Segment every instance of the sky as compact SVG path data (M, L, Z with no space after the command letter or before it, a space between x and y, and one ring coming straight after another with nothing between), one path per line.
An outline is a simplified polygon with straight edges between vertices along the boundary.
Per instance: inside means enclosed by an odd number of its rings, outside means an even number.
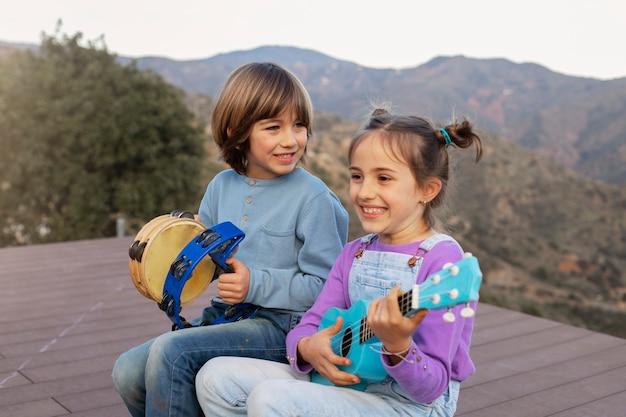
M462 55L471 58L504 58L517 63L536 63L561 74L604 79L626 77L626 0L525 0L513 2L502 0L377 0L111 0L94 2L87 0L0 0L0 41L40 45L41 34L54 35L58 20L62 22L60 33L72 36L80 31L85 42L102 37L109 52L128 57L160 56L178 60L202 59L225 53L270 45L291 46L308 49L371 68L406 68L419 66L436 57Z

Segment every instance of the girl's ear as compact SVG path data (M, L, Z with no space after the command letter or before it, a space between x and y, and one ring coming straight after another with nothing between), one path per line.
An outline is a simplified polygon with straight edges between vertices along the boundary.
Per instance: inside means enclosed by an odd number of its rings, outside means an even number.
M422 188L423 200L429 202L436 198L436 197L442 188L442 184L440 180L436 178L429 178L425 183Z

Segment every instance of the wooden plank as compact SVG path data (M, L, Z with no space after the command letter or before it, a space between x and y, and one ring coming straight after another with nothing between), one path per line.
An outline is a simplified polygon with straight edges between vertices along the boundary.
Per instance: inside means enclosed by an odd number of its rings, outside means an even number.
M599 378L615 372L613 377L626 383L626 343L623 342L613 348L590 350L584 356L573 354L569 358L560 355L568 355L570 350L577 345L563 345L560 350L555 350L551 362L538 357L538 365L531 356L519 359L521 363L526 363L525 370L521 370L513 364L509 366L506 362L500 368L505 370L501 374L510 373L505 377L492 376L499 370L490 369L486 371L489 375L490 381L484 383L462 388L459 403L459 415L480 415L475 413L485 413L485 410L502 410L501 405L506 404L517 404L524 399L535 396L547 391L554 391L557 396L566 395L570 397L570 390L575 389L581 381ZM621 385L617 390L608 386L602 396L611 395L624 389L625 385ZM562 411L563 409L552 410L551 413ZM486 416L492 414L481 414Z
M618 393L592 401L580 406L569 408L562 412L553 415L550 417L590 417L594 416L611 417L622 417L626 414L625 410L626 398L626 390L625 390Z
M32 383L20 372L20 368L26 363L21 363L20 365L16 366L15 370L8 372L0 373L0 389L17 386L26 385ZM4 404L0 400L0 405Z
M159 332L153 331L144 334L137 328L133 333L130 328L126 338L91 345L87 348L80 346L72 348L49 351L29 356L17 356L0 360L0 372L10 372L20 368L23 363L27 362L22 368L28 369L48 366L61 363L69 366L75 361L87 360L102 356L112 355L126 350L151 338Z
M22 403L6 406L0 406L0 416L13 417L48 417L68 415L69 414L68 410L64 408L58 403L52 399L45 399L41 400L30 401Z
M130 415L127 409L124 404L120 400L120 403L111 406L88 409L88 410L74 412L70 415L73 417L124 417ZM51 416L37 416L40 417L53 417Z
M111 386L99 389L77 393L68 394L55 397L55 398L63 407L67 409L73 414L77 412L86 411L94 409L98 409L112 406L120 404L121 400L118 394L112 385ZM124 406L125 413L117 415L127 415L128 412Z
M541 417L552 416L558 413L571 412L571 409L587 405L598 401L598 399L610 398L614 395L623 393L626 382L626 367L621 367L607 372L599 373L593 376L562 385L538 391L531 394L500 402L491 406L468 412L461 408L455 416L459 417ZM624 417L623 404L619 409L608 410L602 417ZM482 394L488 394L484 390Z
M520 335L489 343L471 347L471 355L472 359L477 366L485 362L491 362L497 359L512 357L531 350L538 350L562 343L572 341L581 338L590 333L570 326L560 325L541 330L531 333L524 333Z
M34 368L25 368L21 373L34 383L74 377L82 375L100 372L111 371L116 359L120 355L116 354L105 356L99 356L92 358L80 360L76 360L66 363L60 363Z
M476 324L472 339L472 346L479 346L485 344L503 340L517 336L521 334L531 334L540 331L557 327L562 325L556 322L540 319L532 316L520 315L514 315L514 319L505 321L501 324L483 327L480 316L476 318ZM502 315L507 316L506 312Z
M595 354L603 354L612 348L625 346L624 340L604 335L582 333L585 335L570 341L547 345L537 342L533 345L529 343L524 351L515 351L503 357L496 356L491 360L477 365L478 372L469 378L465 385L466 387L502 378L542 367L547 365L580 360L580 358ZM592 359L597 362L602 359ZM523 340L518 342L524 344Z
M35 400L42 400L59 396L87 392L93 390L105 388L112 386L111 374L110 370L83 375L75 377L63 378L38 383L34 383L12 387L5 387L0 390L0 406L12 405L29 402Z

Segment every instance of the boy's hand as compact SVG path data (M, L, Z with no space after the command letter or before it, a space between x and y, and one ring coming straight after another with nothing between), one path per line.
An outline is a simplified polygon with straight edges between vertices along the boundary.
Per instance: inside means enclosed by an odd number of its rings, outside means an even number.
M250 270L240 261L234 257L231 256L226 262L232 270L232 272L223 272L218 278L217 289L218 287L218 293L222 298L224 302L234 304L243 302L246 298L249 290L250 282Z

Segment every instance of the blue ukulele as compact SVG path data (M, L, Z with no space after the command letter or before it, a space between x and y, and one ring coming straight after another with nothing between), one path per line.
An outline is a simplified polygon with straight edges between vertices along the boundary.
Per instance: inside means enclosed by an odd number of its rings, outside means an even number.
M369 383L381 381L387 374L380 359L382 344L372 331L367 322L367 314L369 302L361 300L346 310L331 307L324 315L319 326L319 331L332 326L342 316L344 321L341 330L331 338L331 346L335 354L351 359L351 365L338 367L343 371L360 376L361 383L350 385L345 387L363 391ZM478 299L482 276L477 259L469 253L465 253L464 258L456 263L445 265L442 270L428 277L423 283L404 293L398 299L400 309L404 316L410 317L420 309L449 309L460 304L468 304L461 311L461 317L468 318L474 316L474 311L469 307L469 303ZM313 382L329 385L333 385L330 381L314 370L310 376ZM445 322L453 322L456 316L450 310L443 315Z

